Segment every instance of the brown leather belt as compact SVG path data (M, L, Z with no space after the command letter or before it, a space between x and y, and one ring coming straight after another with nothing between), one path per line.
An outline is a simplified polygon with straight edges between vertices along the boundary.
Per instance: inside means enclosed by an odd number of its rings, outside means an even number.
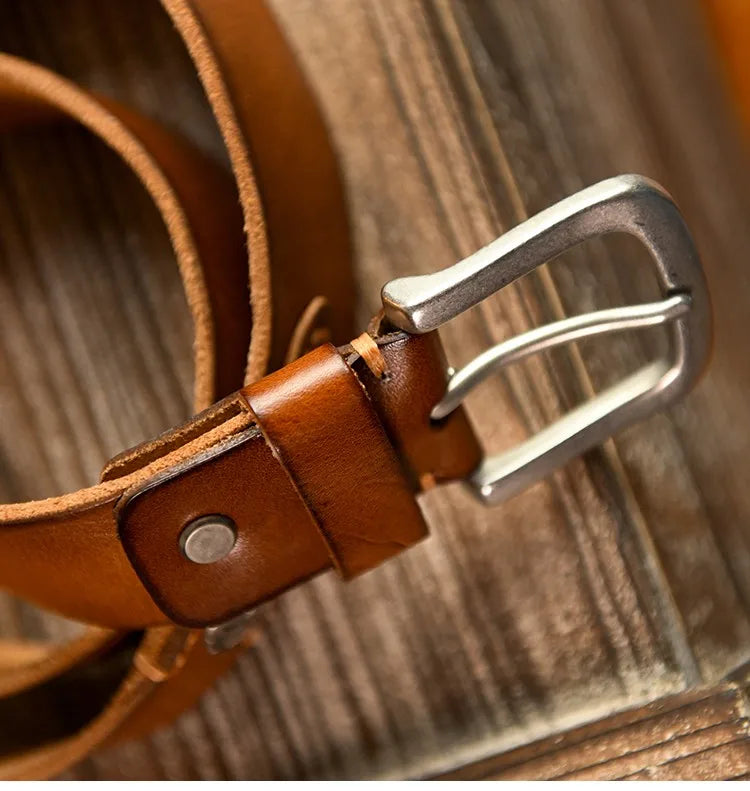
M0 54L0 98L5 128L73 119L102 139L132 168L162 214L180 268L195 328L196 418L109 461L97 486L47 500L0 506L0 585L44 607L93 626L83 637L56 651L9 648L0 670L0 722L16 722L3 746L0 776L20 778L54 775L103 742L136 736L173 718L230 665L243 643L244 613L328 568L347 578L372 568L426 536L427 529L414 495L439 483L472 477L481 498L503 497L690 387L707 354L708 308L699 263L673 203L656 186L636 177L604 182L530 227L527 223L437 278L398 280L384 289L385 311L360 338L336 349L351 336L353 298L345 208L337 168L320 117L272 19L259 0L161 0L190 52L227 147L234 181L180 138L130 109L90 93L37 65ZM622 230L638 235L652 252L666 293L663 302L618 314L593 314L518 338L450 378L435 327L565 248L606 230ZM672 323L674 358L644 370L513 453L487 461L459 402L466 390L490 371L533 351L589 334L665 322ZM66 732L23 727L18 712L40 705L64 705L65 699L78 701Z

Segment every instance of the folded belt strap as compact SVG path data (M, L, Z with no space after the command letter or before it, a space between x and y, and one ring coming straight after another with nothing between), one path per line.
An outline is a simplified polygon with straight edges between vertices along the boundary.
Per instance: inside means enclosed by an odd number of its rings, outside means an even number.
M261 382L263 372L295 357L320 330L343 341L351 325L353 299L343 196L321 119L270 15L258 0L162 0L193 59L226 144L236 185L181 138L125 107L89 93L45 69L12 56L0 55L0 130L70 117L101 138L136 173L162 214L184 283L195 328L195 404L202 412L189 423L112 460L93 488L39 502L0 506L0 585L41 605L98 627L57 652L14 652L0 666L0 732L10 733L0 766L1 777L38 777L57 772L106 739L134 736L173 717L234 660L233 653L209 657L197 632L168 623L198 626L220 622L331 566L351 577L422 537L425 529L412 493L436 482L464 476L479 460L476 442L461 409L437 426L428 417L445 386L444 360L436 337L374 331L378 367L370 366L356 343L337 350L328 344ZM237 527L236 546L224 561L201 567L180 555L178 537L187 522L206 513L226 513ZM78 722L25 730L18 712L38 710L41 694L52 708L69 695L93 701ZM210 403L244 384L249 386L209 408ZM145 629L145 635L125 640L124 630Z
M166 469L124 495L118 507L121 541L155 603L175 622L197 627L222 622L328 567L335 567L345 578L365 571L420 539L427 532L413 495L418 482L465 477L478 463L479 451L462 411L437 425L428 416L434 402L419 396L426 391L438 392L444 387L445 369L436 335L413 337L401 333L381 339L381 348L399 371L379 377L358 375L334 347L325 345L243 390L238 414L228 418L217 430L232 429L206 451ZM213 564L196 564L180 554L180 532L194 519L216 513L229 517L237 527L236 545L227 556ZM413 468L400 463L396 448L425 447ZM412 420L408 425L398 422L399 408L409 401ZM419 369L407 364L414 358L421 360ZM349 351L350 363L362 359Z
M154 458L152 442L125 454L108 466L104 483L78 493L72 507L62 498L4 509L0 534L0 578L5 586L40 605L79 620L119 629L141 628L170 620L194 627L220 622L333 565L347 577L365 570L421 537L425 530L412 494L420 483L464 478L477 464L480 452L461 409L437 425L428 417L434 402L427 396L445 388L445 367L436 335L413 336L397 333L380 339L382 353L396 371L379 378L371 374L356 353L344 347L352 366L331 345L323 346L196 417L192 422L160 438L161 455ZM203 565L191 562L180 553L179 534L192 519L216 513L228 515L239 528L238 544L224 561ZM129 472L141 454L148 463ZM401 417L408 403L409 421Z
M30 585L22 574L13 583L31 598L59 610L59 597L66 596L66 613L85 619L112 617L120 628L143 626L142 618L199 626L221 622L332 566L346 577L367 570L420 539L427 531L413 496L417 487L465 476L479 460L479 449L462 410L436 425L430 421L429 410L444 386L445 366L436 334L413 336L397 333L376 339L387 370L382 377L375 376L351 347L338 350L327 344L232 396L160 440L164 447L177 449L153 460L152 442L141 447L148 466L101 484L118 487L103 502L51 519L18 524L12 528L32 544L48 535L69 551L68 530L81 572L80 584L66 584L56 571L56 554L50 550L32 555L40 565ZM197 633L164 627L150 629L140 646L119 643L120 652L97 650L110 660L106 670L121 684L112 704L81 733L71 758L79 757L118 724L120 738L169 719L232 660L231 654L207 658ZM225 559L206 565L189 562L179 551L179 533L196 517L217 512L231 517L239 532L237 543ZM35 701L26 693L0 701L0 721ZM106 473L129 470L140 452L136 449L111 462ZM123 545L136 572L110 585L113 569L127 568ZM29 755L11 762L10 776L25 775ZM52 682L47 694L79 699L80 695ZM52 771L68 763L67 750L53 751ZM68 671L74 689L91 689L77 673ZM100 693L107 692L100 661L95 678ZM127 604L147 599L151 606L138 612ZM140 698L151 691L151 706L136 707ZM41 597L38 579L46 580Z
M176 621L195 627L221 622L333 564L345 576L368 569L418 539L426 532L421 515L385 433L355 376L333 347L326 345L242 391L258 422L238 435L227 449L160 485L133 493L119 510L122 540L131 559L160 608ZM198 565L180 554L179 533L194 518L217 512L230 518L237 527L237 542L225 559Z

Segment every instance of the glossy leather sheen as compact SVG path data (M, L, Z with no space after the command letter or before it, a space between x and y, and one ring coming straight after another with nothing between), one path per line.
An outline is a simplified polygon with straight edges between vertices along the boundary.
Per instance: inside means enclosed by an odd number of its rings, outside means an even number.
M275 458L285 470L318 528L335 566L345 579L368 570L421 539L427 530L404 470L362 385L333 346L326 345L242 391Z
M221 622L245 610L326 568L330 561L309 514L288 477L257 430L251 428L239 437L240 443L204 461L199 460L171 478L154 482L128 496L119 512L121 538L129 557L146 588L165 614L175 622L197 627ZM230 517L237 527L237 541L228 556L212 564L196 564L184 557L179 546L179 537L184 527L195 518L210 514L222 514Z
M187 424L112 459L95 486L48 500L0 506L0 586L40 605L97 627L61 649L23 654L0 675L0 731L9 731L19 706L60 708L70 698L88 698L93 706L59 732L27 729L0 759L0 778L38 778L59 772L101 744L139 735L173 718L230 665L241 648L215 657L206 652L200 633L177 626L216 623L333 566L347 577L367 569L423 537L426 528L412 494L437 482L463 476L480 460L476 441L461 409L440 424L431 424L428 413L445 388L445 366L436 337L412 338L397 333L376 340L389 369L385 378L374 377L352 349L325 348L259 382L265 372L292 358L322 328L340 343L351 330L353 294L344 199L333 153L319 114L269 12L260 0L162 0L189 52L226 145L232 178L177 136L126 107L91 93L38 65L0 53L0 129L73 119L109 145L136 174L165 220L195 326L195 409L204 410ZM238 544L229 556L211 567L192 564L179 553L178 534L193 517L218 512L229 514L238 526ZM255 385L210 407L211 403L250 381ZM105 661L115 670L104 679Z
M350 337L353 296L346 211L336 164L321 118L288 48L263 0L162 0L189 52L227 148L232 173L223 172L178 136L137 112L90 92L47 69L16 57L0 54L0 129L77 121L112 148L133 171L161 213L173 247L195 327L195 407L197 411L283 362L300 342L300 325L315 330L309 306L325 304L326 329L341 343ZM7 655L0 678L0 702L43 684L35 709L62 709L57 691L70 688L68 668L78 667L75 696L94 698L102 651L130 650L126 631L167 621L137 575L118 538L114 510L122 493L245 429L241 415L224 413L219 421L198 421L191 435L175 431L108 465L100 485L49 500L0 506L0 583L5 589L81 621L105 626L46 654L20 653L16 663ZM39 728L37 745L0 758L0 778L36 778L58 773L106 740L135 735L166 721L194 701L211 680L227 668L237 652L208 656L197 634L169 625L146 629L126 677L96 699L107 704L77 732L60 733L66 738L46 744L49 734ZM13 728L13 706L0 705L0 732ZM64 4L49 4L50 28L56 26L56 14L65 14ZM180 650L163 651L177 642Z
M353 361L352 366L365 387L402 462L413 478L415 487L426 490L436 483L466 478L478 465L482 457L482 450L463 410L458 408L441 421L432 421L429 414L445 392L447 364L437 332L414 336L401 332L391 332L375 339L386 364L386 375L378 379L367 367L361 358Z
M400 334L383 343L392 373L382 379L355 372L339 351L327 344L241 391L250 412L248 426L242 431L162 472L124 495L118 507L120 537L134 568L154 601L172 621L193 627L221 622L332 566L345 578L366 571L421 539L427 530L413 494L426 474L441 481L462 476L479 462L479 448L462 412L440 426L432 426L428 413L446 384L442 351L436 336L417 337ZM219 513L230 517L237 526L237 543L227 557L213 564L197 565L184 557L179 548L179 534L194 518ZM399 413L410 403L408 420ZM463 454L451 462L455 448Z

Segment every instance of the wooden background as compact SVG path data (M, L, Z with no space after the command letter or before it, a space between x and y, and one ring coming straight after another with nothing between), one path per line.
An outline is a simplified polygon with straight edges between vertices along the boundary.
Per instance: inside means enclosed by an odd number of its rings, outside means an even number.
M325 110L345 176L355 234L362 324L377 307L380 285L392 276L430 271L451 264L527 216L585 185L620 172L642 172L664 183L683 208L703 255L716 311L715 352L708 374L687 402L632 429L498 508L483 510L459 485L440 489L422 500L434 535L409 553L345 587L330 575L291 592L262 613L263 638L191 713L148 740L99 754L68 775L77 778L316 778L425 776L693 686L718 680L750 655L750 496L747 483L750 298L748 169L718 76L699 7L685 0L271 0ZM91 483L108 456L182 419L190 412L190 325L163 229L143 195L111 155L74 129L0 139L0 495L12 501L47 495ZM0 48L29 57L149 111L222 159L220 143L181 45L155 2L105 3L82 0L0 0ZM493 342L560 315L653 297L656 290L641 251L624 240L591 243L498 295L444 330L450 361L460 364ZM652 333L593 342L518 366L478 388L467 405L488 449L506 448L659 350L660 334ZM6 632L62 636L74 628L9 599L1 610Z

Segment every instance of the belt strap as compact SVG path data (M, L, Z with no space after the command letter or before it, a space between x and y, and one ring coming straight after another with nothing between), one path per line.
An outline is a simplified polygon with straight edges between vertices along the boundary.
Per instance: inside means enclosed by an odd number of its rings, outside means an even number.
M6 507L0 512L0 580L17 594L69 617L117 629L141 628L171 620L194 627L217 623L334 564L348 576L373 566L377 560L351 548L352 529L363 530L361 542L390 541L380 510L368 527L361 523L368 518L352 495L376 497L387 512L404 518L392 520L407 546L424 532L412 495L418 482L464 478L477 464L481 454L461 409L439 424L429 420L430 401L410 403L410 423L403 424L399 408L413 393L438 391L445 386L444 367L436 335L414 336L396 333L378 339L381 348L403 365L398 376L370 377L367 387L343 357L356 358L350 348L323 347L200 414L189 423L116 458L106 467L102 484L67 496ZM237 577L223 563L202 568L179 554L180 531L194 518L214 513L228 514L242 528L231 561ZM383 424L391 430L395 446L415 448L411 468L402 469ZM212 590L210 604L186 603L219 582L232 590ZM70 579L85 580L85 585L70 585ZM419 367L409 368L409 360L419 360Z
M192 58L225 142L234 180L179 137L130 109L84 90L44 68L15 57L0 54L0 95L3 128L73 119L104 140L137 175L163 217L182 276L195 329L195 406L203 411L186 424L111 460L96 487L42 501L0 506L0 585L38 604L96 627L58 652L9 646L0 658L0 721L13 722L15 737L0 764L0 777L41 777L58 772L104 741L134 736L171 719L232 663L237 651L210 656L194 628L219 623L331 566L347 577L362 572L422 537L426 530L412 493L437 481L465 477L479 462L479 448L461 409L437 425L428 413L445 388L445 363L435 334L414 337L374 327L370 335L338 349L328 344L259 382L265 372L297 357L316 338L345 339L350 330L353 304L348 237L341 186L325 129L302 78L269 13L259 0L162 0ZM215 564L194 563L179 548L184 527L207 513L220 513L232 527L235 550ZM71 696L90 702L75 724L25 729L19 712L60 705Z
M367 570L419 540L427 530L413 495L438 483L468 477L483 502L497 501L687 391L706 360L711 315L697 253L675 204L657 184L633 175L603 181L555 205L443 272L395 280L383 288L384 315L350 344L334 348L348 333L352 302L344 203L325 129L273 21L258 0L163 0L194 61L225 141L234 180L153 121L20 59L0 55L0 93L5 127L73 118L100 137L132 168L162 213L185 285L195 327L196 415L191 421L110 460L97 486L47 500L0 507L0 585L44 606L97 627L56 654L37 646L5 645L0 657L0 728L9 733L0 777L37 777L57 772L102 742L134 736L172 719L233 661L233 651L211 656L200 630L216 648L254 607L322 571L333 568L345 579ZM450 377L435 330L506 284L591 236L610 232L633 233L650 251L664 295L660 302L574 316L525 333L484 352ZM469 390L495 369L579 337L669 323L671 354L652 362L507 452L484 459L459 403ZM78 720L46 721L44 732L23 714L47 707L64 709L74 698Z

